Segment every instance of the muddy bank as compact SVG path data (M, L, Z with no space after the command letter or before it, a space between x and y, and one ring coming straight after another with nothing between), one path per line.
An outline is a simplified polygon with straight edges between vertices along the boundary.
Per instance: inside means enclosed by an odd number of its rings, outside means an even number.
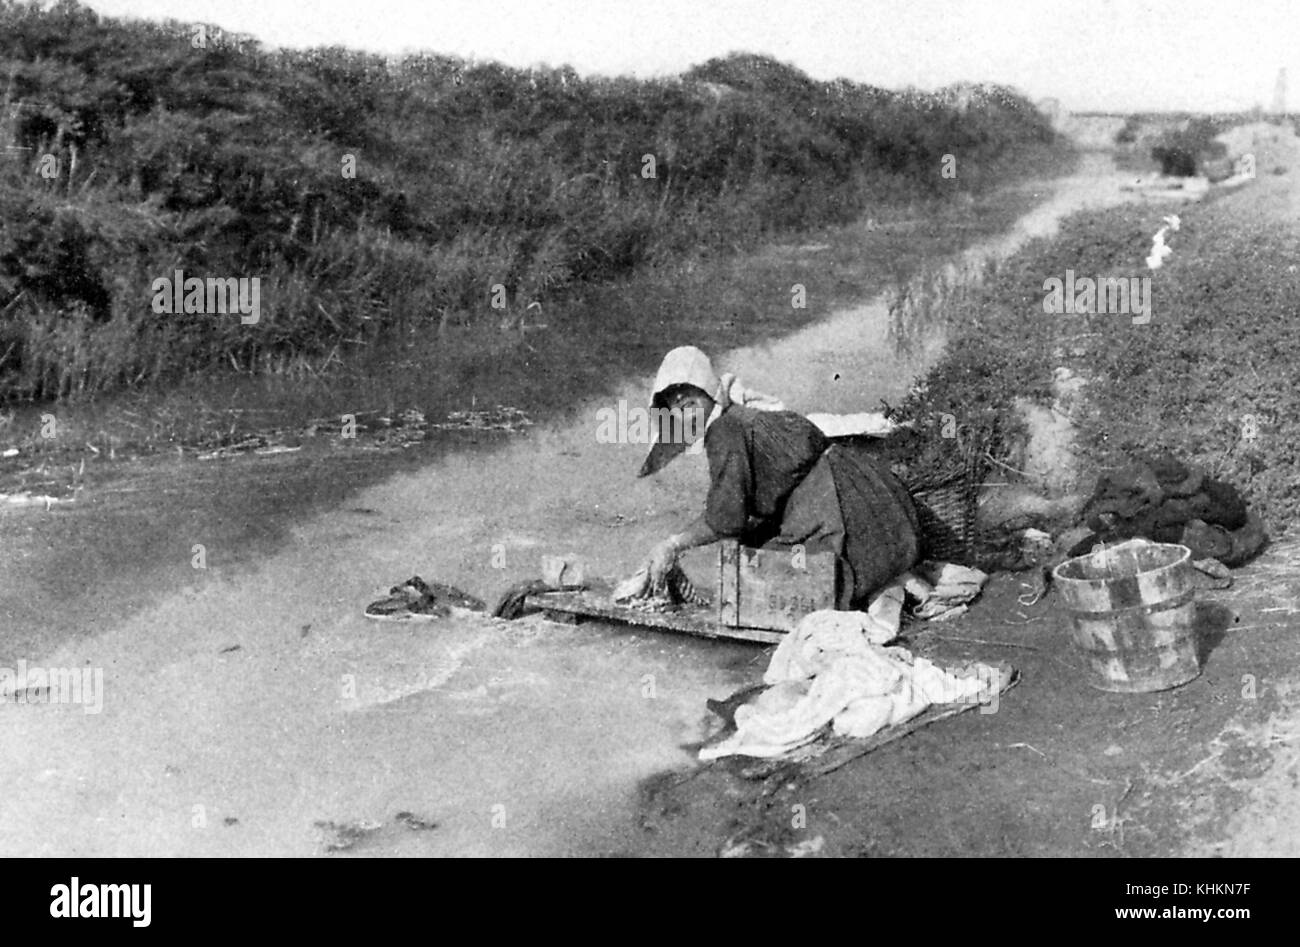
M1199 679L1170 692L1141 695L1108 694L1090 688L1064 622L1047 602L1027 609L1016 600L1025 591L1016 575L995 576L977 608L952 627L921 626L907 640L914 651L941 663L997 659L1010 661L1023 673L1022 683L1002 698L995 713L970 712L921 730L817 779L792 777L768 786L741 778L736 763L657 776L642 783L639 818L647 854L692 851L708 857L727 851L784 857L813 842L821 854L835 856L979 856L1166 857L1192 850L1204 855L1223 851L1227 824L1280 750L1281 721L1293 701L1278 670L1289 663L1292 630L1267 609L1272 602L1250 580L1263 580L1277 561L1267 559L1246 570L1237 591L1202 596L1197 616L1204 670Z

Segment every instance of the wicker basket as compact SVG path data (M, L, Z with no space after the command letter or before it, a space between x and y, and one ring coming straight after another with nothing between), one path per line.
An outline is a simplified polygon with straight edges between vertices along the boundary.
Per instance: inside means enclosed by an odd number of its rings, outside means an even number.
M914 500L920 523L923 558L975 566L976 552L976 521L979 493L986 469L983 442L965 444L960 454L960 460L955 469L917 473L904 467L896 470Z
M916 507L920 523L923 558L972 566L975 555L975 533L978 487L964 472L945 483L909 488Z

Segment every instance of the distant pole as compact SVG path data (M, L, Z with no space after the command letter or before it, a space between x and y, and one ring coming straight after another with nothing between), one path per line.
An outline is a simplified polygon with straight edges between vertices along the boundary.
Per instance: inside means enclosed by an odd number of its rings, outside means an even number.
M1278 74L1276 81L1272 106L1273 113L1278 116L1284 116L1287 112L1286 102L1287 94L1287 81L1285 68L1280 68Z
M3 104L0 109L0 145L6 150L13 150L15 138L14 128L18 110L12 103L12 93L17 71L17 67L15 63L10 70L3 100Z

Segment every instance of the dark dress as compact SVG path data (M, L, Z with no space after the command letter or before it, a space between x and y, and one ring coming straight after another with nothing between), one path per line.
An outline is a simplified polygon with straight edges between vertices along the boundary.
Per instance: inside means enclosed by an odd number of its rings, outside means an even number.
M812 422L797 413L763 411L732 404L709 427L704 437L711 481L705 512L706 523L718 536L736 539L751 547L786 548L799 544L809 553L833 552L839 564L838 608L862 607L869 596L919 560L919 521L911 497L895 476L858 445L830 442Z

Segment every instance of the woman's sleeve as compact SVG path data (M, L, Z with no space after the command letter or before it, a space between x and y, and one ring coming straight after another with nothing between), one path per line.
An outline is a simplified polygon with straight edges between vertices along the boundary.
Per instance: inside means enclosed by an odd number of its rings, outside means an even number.
M711 482L706 502L705 521L717 536L733 538L741 536L747 528L752 504L752 471L749 450L742 427L724 423L725 415L713 425L712 437L707 445L709 460Z

